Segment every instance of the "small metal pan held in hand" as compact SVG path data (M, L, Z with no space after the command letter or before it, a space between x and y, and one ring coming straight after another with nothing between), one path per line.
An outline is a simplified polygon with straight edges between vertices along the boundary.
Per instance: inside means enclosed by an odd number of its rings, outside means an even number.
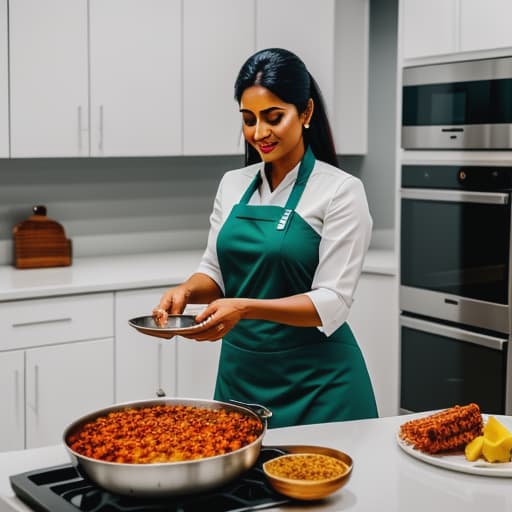
M133 318L128 321L129 325L144 334L162 338L170 339L177 335L190 334L204 326L210 320L208 319L200 323L195 322L195 315L169 315L166 324L160 327L152 316L144 316Z

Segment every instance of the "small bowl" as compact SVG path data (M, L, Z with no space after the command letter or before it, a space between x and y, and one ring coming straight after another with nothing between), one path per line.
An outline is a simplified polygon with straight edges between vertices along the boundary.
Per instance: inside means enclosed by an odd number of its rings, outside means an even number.
M323 499L338 490L346 484L351 476L353 464L352 458L343 452L331 448L312 446L292 446L288 447L284 446L282 448L287 454L271 459L263 464L263 470L269 482L276 491L284 495L294 499L307 501ZM292 460L305 455L322 455L330 457L342 462L344 466L344 470L332 477L320 480L306 479L297 479L280 476L272 472L272 462L278 460L283 460L287 459Z

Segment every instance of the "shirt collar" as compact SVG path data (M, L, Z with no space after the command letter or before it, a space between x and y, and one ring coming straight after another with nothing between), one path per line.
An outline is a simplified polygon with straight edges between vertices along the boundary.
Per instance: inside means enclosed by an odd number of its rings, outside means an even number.
M300 165L300 161L294 168L287 173L285 177L282 181L277 188L270 192L270 186L267 179L265 172L265 167L263 162L259 169L260 174L263 187L267 188L270 193L273 193L279 190L288 186L296 181Z

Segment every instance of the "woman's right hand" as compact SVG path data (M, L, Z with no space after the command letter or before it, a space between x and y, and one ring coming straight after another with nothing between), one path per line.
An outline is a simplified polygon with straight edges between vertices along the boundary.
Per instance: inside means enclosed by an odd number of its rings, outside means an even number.
M189 289L183 284L169 289L162 295L159 305L155 309L163 310L173 315L182 314L189 301L191 293Z
M152 315L155 319L158 325L164 326L167 322L167 318L169 314L176 315L182 314L186 307L192 299L193 303L207 304L221 297L222 291L213 279L206 275L199 273L195 273L185 282L169 289L163 294L157 307L153 309Z
M159 305L152 309L152 316L156 324L161 327L165 327L167 324L169 314L181 314L185 308L187 304L190 293L183 284L178 286L168 289L161 298Z

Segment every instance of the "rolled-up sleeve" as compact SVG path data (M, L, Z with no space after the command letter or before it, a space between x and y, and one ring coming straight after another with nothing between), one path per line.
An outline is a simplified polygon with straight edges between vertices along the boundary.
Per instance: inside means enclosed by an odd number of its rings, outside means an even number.
M324 219L319 250L319 263L313 279L311 292L306 292L315 306L322 322L321 330L328 336L338 329L347 319L353 299L354 294L362 271L364 260L370 243L372 230L372 221L365 192L361 180L350 176L339 185L328 206Z

